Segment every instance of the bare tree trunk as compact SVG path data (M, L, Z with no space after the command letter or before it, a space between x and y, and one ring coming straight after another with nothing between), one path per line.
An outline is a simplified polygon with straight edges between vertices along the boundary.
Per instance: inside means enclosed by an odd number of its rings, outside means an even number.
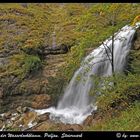
M111 62L113 63L111 63L112 67L112 74L114 77L114 33L112 36L112 49L111 54L112 58L111 56L112 60Z
M113 81L115 87L117 83L116 82L115 72L114 63L114 34L113 32L112 39L112 49L111 54L112 52L111 56L112 54L112 75L114 79L114 83Z
M111 49L106 45L105 45L103 41L102 43L105 49L105 51L109 60L111 64L112 70L112 74L114 77L114 72L115 74L114 69L114 33L112 36L112 44ZM109 53L111 54L111 58L110 59ZM109 52L107 51L108 48Z
M114 33L112 36L112 43L111 50L106 44L105 45L103 41L102 43L105 49L105 51L110 62L112 69L112 76L115 77L115 73L114 64ZM110 52L111 56L110 58L109 54ZM108 48L109 52L107 50Z

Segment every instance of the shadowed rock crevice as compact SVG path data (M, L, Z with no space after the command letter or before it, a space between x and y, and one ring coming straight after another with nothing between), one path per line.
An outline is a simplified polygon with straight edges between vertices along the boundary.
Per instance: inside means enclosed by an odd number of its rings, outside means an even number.
M64 54L68 52L70 50L71 46L68 46L63 44L57 47L52 48L54 47L45 47L44 50L43 54L46 55L50 55L48 54L53 55L60 54Z

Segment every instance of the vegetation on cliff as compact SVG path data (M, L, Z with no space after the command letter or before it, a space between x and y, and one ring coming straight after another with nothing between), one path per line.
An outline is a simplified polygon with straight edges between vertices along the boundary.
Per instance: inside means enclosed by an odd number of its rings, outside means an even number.
M21 100L24 102L22 106L27 106L41 108L40 106L37 106L39 97L46 99L46 94L50 94L53 99L52 104L55 104L60 94L63 94L63 88L68 83L76 69L79 67L82 60L90 51L97 47L106 39L126 24L134 25L138 21L140 21L139 14L140 8L140 4L105 3L101 4L92 4L88 5L80 3L74 4L70 3L68 4L42 3L44 4L18 4L0 4L0 30L1 28L0 37L0 112L7 111L8 108L12 109L17 105L22 105ZM140 80L140 48L139 43L140 33L138 30L136 37L137 37L130 55L129 65L127 69L126 75L116 75L116 85L114 88L105 90L102 95L98 97L99 114L97 118L100 116L101 118L97 123L85 128L87 130L139 130L140 126L138 124L139 118ZM58 54L55 52L50 55L50 50L46 50L52 48L53 38L53 32L56 32L56 42L55 42L57 50L61 48L67 49L62 53L67 53L62 55L60 50L59 55L51 55L53 54ZM112 78L107 78L105 82L109 82ZM34 94L37 94L36 100L34 98Z

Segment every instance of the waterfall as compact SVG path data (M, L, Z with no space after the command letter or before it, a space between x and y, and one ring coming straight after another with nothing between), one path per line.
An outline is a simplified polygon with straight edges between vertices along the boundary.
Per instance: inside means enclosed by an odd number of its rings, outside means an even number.
M110 59L112 54L108 51L112 49L112 37L108 38L110 39L105 40L103 44L101 44L98 48L93 50L84 60L81 64L81 66L74 74L69 84L66 88L63 96L58 103L57 107L51 107L47 109L39 110L35 110L40 114L44 114L42 113L50 112L50 118L56 120L60 121L64 123L75 124L81 124L93 111L97 109L97 105L93 101L94 97L91 97L89 94L90 90L94 88L94 80L92 76L93 75L104 76L108 76L112 75L112 67L110 62L108 58L109 55ZM127 57L132 45L132 41L136 30L136 28L126 25L116 33L114 35L114 69L115 73L122 73L124 70L127 61ZM104 44L108 46L105 50ZM106 50L108 52L108 56L107 56ZM80 80L76 80L79 78L80 76Z

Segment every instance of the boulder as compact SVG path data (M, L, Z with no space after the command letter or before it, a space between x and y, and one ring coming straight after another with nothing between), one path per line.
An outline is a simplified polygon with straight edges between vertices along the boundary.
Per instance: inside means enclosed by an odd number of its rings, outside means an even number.
M22 112L22 107L20 105L16 110L17 112L21 114Z
M29 112L30 109L26 107L23 107L22 112L23 110L23 113Z
M38 123L45 122L43 121L49 120L49 117L50 113L45 113L45 114L38 116Z
M54 124L47 121L46 121L42 123L40 123L40 124L36 126L29 130L36 131L45 131L50 129L53 125Z
M27 112L29 113L25 113L22 117L21 120L23 125L26 126L28 126L29 123L34 121L37 117L37 113L35 112Z
M11 116L11 112L9 111L3 114L5 115L3 117L7 119L9 119Z

